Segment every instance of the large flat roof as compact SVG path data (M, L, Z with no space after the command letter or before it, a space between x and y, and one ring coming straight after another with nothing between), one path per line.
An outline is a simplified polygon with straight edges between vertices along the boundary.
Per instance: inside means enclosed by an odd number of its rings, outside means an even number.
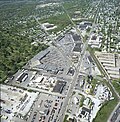
M76 41L81 41L81 40L80 36L76 34L72 34L72 36L75 42Z
M92 58L90 57L92 56L88 56L88 58L90 62L94 62Z
M77 52L81 52L81 43L79 43L75 44L75 47L74 47L73 51Z
M54 88L53 87L53 92L55 92L62 93L63 89L66 84L66 82L64 81L57 81L57 82Z
M20 75L20 77L16 80L22 82L23 80L24 79L24 82L27 79L28 75L27 73L23 73L22 75ZM25 77L26 77L26 78ZM25 79L24 78L25 78Z

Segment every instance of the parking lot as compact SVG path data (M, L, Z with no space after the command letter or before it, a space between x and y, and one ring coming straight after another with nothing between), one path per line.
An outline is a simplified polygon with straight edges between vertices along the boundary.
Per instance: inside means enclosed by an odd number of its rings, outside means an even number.
M0 98L1 107L2 121L6 121L7 122L13 120L16 115L19 118L25 118L23 117L27 114L38 95L38 93L30 92L14 87L11 86L1 85L1 100Z
M68 62L63 56L58 49L57 49L53 47L50 47L45 50L39 53L30 60L26 66L23 67L27 69L29 69L29 68L39 71L43 70L49 73L57 75L58 74L64 74L66 70L67 68L68 70L69 64L66 62Z
M68 33L66 34L65 34L63 38L59 40L57 40L59 45L61 46L65 54L70 55L71 55L73 49L75 44L74 45L74 40L72 36L72 34Z
M48 94L41 93L40 92L39 97L36 101L36 102L33 106L30 112L29 111L27 118L28 116L27 122L56 122L59 115L60 110L61 110L64 99L64 97L60 97Z

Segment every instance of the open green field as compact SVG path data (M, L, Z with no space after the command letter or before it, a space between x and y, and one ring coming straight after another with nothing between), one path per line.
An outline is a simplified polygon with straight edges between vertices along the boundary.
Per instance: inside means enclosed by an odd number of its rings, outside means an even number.
M107 120L109 117L111 113L114 109L118 102L117 103L117 99L115 99L110 101L109 101L104 104L98 113L96 117L93 121L94 122L101 122L102 119L102 122L107 122Z
M57 28L51 31L53 32L57 32L62 30L67 26L72 23L70 21L69 19L64 12L63 14L55 16L52 16L46 19L40 20L41 23L49 22L48 23L57 25Z
M104 81L111 90L112 93L114 98L113 100L107 101L106 102L102 107L98 113L96 117L93 122L101 122L102 119L102 122L107 122L107 120L109 117L111 113L114 109L116 106L118 102L118 99L116 95L111 87L108 82Z
M67 120L68 116L69 115L65 115L64 121L62 122L69 122Z

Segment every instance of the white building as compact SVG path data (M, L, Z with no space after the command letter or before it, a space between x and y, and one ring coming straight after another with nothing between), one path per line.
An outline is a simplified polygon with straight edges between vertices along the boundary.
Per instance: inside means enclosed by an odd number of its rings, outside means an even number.
M101 37L94 34L91 35L91 36L88 44L91 45L92 48L100 48L102 40Z

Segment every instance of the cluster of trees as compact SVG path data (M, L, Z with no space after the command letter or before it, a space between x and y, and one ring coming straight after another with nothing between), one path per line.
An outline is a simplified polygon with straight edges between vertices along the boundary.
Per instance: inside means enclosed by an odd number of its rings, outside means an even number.
M26 34L22 33L25 32L36 25L29 21L29 16L34 14L37 3L36 2L32 2L22 1L21 2L17 1L7 2L3 1L2 3L1 1L0 12L0 25L1 23L0 30L0 82L4 81L7 77L11 77L16 71L24 66L27 62L30 59L39 52L47 48L47 45L43 44L38 44L38 46L31 45L32 42L35 41ZM25 22L27 23L22 23Z
M38 46L31 45L32 42L33 41L24 36L20 36L18 35L12 34L12 30L9 31L7 30L4 31L0 32L0 57L1 55L0 62L0 81L4 81L7 77L7 76L11 76L19 69L24 65L25 65L26 62L36 54L42 50L46 49L47 47L47 45L42 44L38 44Z

